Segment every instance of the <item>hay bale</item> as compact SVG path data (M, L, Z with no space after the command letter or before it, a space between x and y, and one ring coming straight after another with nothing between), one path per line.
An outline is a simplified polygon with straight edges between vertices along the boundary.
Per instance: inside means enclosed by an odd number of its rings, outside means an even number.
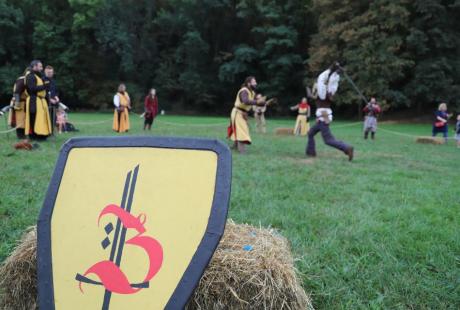
M188 310L200 309L313 309L311 302L300 284L299 278L294 266L294 262L286 239L278 234L272 229L262 229L247 225L242 225L229 221L226 227L224 235L207 269L204 274L196 291L187 308Z
M230 220L227 224L224 235L212 259L187 307L188 310L207 309L313 309L309 298L301 287L298 275L294 267L294 261L290 252L287 240L271 229L262 229L247 225L239 225ZM32 228L27 231L10 257L6 259L0 268L0 274L4 277L0 278L0 309L37 309L36 302L37 293L36 262L36 229Z
M278 135L294 135L294 129L292 128L276 128L275 130L275 134Z
M431 144L440 145L445 144L445 140L443 138L435 137L421 136L423 137L417 137L416 141L417 143L426 144Z
M36 301L37 291L36 256L36 245L37 236L35 227L31 227L26 232L13 252L3 263L0 267L0 309L8 310L23 309L30 310L37 309Z

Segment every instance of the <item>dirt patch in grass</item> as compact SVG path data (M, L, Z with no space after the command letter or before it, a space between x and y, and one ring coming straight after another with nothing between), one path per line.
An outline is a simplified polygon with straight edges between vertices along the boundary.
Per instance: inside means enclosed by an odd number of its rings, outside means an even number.
M286 159L290 162L295 164L308 165L314 164L315 160L315 158L308 157L301 158L289 157Z

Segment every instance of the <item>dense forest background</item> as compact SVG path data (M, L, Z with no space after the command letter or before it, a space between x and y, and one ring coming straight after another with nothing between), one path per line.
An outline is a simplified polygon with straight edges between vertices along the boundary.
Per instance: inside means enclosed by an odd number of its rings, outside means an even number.
M32 59L38 59L55 67L57 81L63 102L76 109L108 109L119 81L125 82L138 110L143 106L140 102L150 87L155 87L159 94L161 108L177 112L219 114L228 113L233 103L236 91L246 75L256 75L261 93L279 98L278 113L288 113L287 107L296 103L305 93L305 86L310 85L318 74L336 60L343 62L352 78L367 96L375 96L390 110L408 110L419 113L430 111L441 101L448 102L450 108L460 110L460 0L169 0L0 0L0 107L8 103L14 81ZM343 80L337 102L341 110L350 115L357 111L362 103L348 83Z

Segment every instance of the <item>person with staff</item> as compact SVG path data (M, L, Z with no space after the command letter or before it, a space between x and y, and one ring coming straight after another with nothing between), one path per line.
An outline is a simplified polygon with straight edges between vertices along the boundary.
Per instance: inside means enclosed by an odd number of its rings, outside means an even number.
M331 107L333 102L333 98L337 91L339 86L340 74L343 70L338 62L336 62L318 76L317 82L318 96L316 103L317 107L316 114L317 119L315 125L308 131L308 140L306 150L306 155L310 157L316 157L315 135L320 132L321 132L322 137L325 144L341 151L348 156L349 161L352 161L354 156L354 148L344 142L338 140L331 134L330 125L333 119L333 113Z

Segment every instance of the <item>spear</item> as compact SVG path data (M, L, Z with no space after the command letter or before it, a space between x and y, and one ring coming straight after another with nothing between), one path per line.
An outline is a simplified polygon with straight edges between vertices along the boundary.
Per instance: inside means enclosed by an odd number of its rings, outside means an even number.
M343 74L346 79L351 85L358 94L360 97L364 102L366 105L369 101L367 99L356 85L350 77L345 70L345 69L340 66L339 67L343 73Z

